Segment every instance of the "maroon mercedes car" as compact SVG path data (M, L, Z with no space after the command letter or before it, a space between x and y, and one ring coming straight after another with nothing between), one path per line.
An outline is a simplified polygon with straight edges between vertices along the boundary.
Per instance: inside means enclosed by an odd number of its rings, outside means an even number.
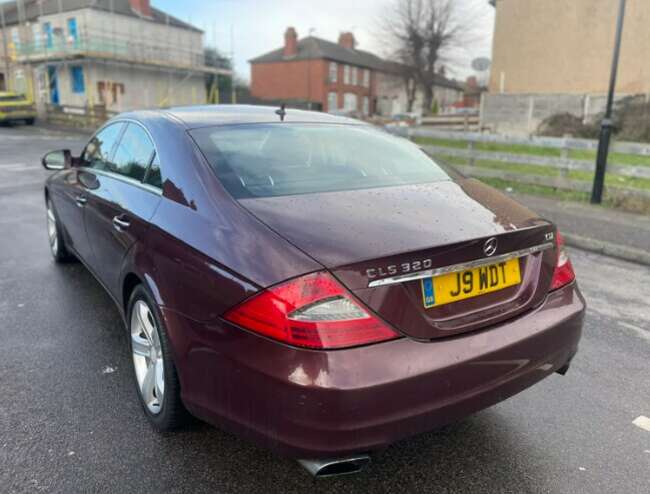
M126 323L138 396L149 421L161 432L180 427L190 414L299 460L315 475L355 472L369 461L370 454L398 440L455 421L516 394L554 372L565 373L578 348L585 306L557 227L497 191L430 158L413 143L357 121L320 113L248 106L206 106L125 113L111 120L96 132L78 158L66 150L46 154L42 165L55 172L44 185L49 241L55 261L79 259L111 295Z

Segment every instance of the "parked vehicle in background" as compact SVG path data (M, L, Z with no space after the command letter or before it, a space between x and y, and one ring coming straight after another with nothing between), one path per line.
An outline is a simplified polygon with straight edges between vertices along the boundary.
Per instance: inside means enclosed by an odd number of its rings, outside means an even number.
M6 123L23 122L29 125L33 124L37 115L35 106L33 102L27 99L25 95L12 92L0 92L0 123Z
M391 116L391 120L385 124L385 127L390 130L393 129L411 127L418 125L420 121L421 116L415 113L399 113Z
M66 151L51 152L42 159L45 168L59 170L47 180L44 191L51 253L58 262L73 256L82 260L114 299L128 329L137 392L147 419L161 432L181 426L187 411L211 423L229 429L277 451L296 458L315 476L356 472L369 461L369 454L401 439L450 423L520 392L554 372L565 373L579 346L585 305L557 227L493 189L434 161L414 144L361 122L316 112L230 105L135 112L115 117L94 135L78 159Z
M449 112L450 114L455 115L478 116L479 116L479 110L478 108L468 107L452 107Z
M338 110L332 110L326 113L331 115L359 120L364 120L366 117L362 112L355 110L336 109Z

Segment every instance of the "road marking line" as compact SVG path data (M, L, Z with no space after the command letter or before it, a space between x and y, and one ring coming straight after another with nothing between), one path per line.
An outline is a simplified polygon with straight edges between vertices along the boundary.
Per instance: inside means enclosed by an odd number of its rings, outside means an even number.
M632 423L638 427L649 432L650 432L650 418L643 416L638 416Z

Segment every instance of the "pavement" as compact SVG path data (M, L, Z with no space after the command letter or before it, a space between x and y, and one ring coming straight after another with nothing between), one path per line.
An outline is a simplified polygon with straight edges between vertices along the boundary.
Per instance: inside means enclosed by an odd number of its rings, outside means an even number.
M179 432L161 435L150 429L138 405L123 327L113 302L81 264L55 265L49 257L41 183L47 174L37 161L46 150L67 147L79 152L83 138L20 127L0 129L0 388L0 492L133 492L314 493L391 492L606 493L647 494L650 490L650 432L642 427L650 413L650 268L582 250L569 249L580 285L589 305L581 347L567 376L552 376L520 394L456 424L395 444L376 457L368 470L358 476L314 481L295 463L199 421Z
M558 201L551 198L517 194L511 194L515 199L524 204L534 211L557 224L568 245L594 252L601 253L614 257L650 266L650 215L635 214L584 203Z

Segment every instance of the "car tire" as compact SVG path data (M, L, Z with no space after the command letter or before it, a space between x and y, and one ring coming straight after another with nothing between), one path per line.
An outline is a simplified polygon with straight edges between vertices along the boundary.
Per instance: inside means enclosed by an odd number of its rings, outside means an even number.
M50 248L50 251L55 262L60 263L64 263L73 259L66 246L65 240L61 226L61 224L51 201L47 198L46 205L46 215L48 239Z
M180 428L189 422L190 417L181 400L180 383L175 365L172 358L169 340L158 306L143 285L138 285L131 294L128 305L127 318L129 346L132 357L134 382L137 394L147 419L157 431L166 432Z
M34 125L35 121L35 119L34 118L30 118L25 120L26 125Z

